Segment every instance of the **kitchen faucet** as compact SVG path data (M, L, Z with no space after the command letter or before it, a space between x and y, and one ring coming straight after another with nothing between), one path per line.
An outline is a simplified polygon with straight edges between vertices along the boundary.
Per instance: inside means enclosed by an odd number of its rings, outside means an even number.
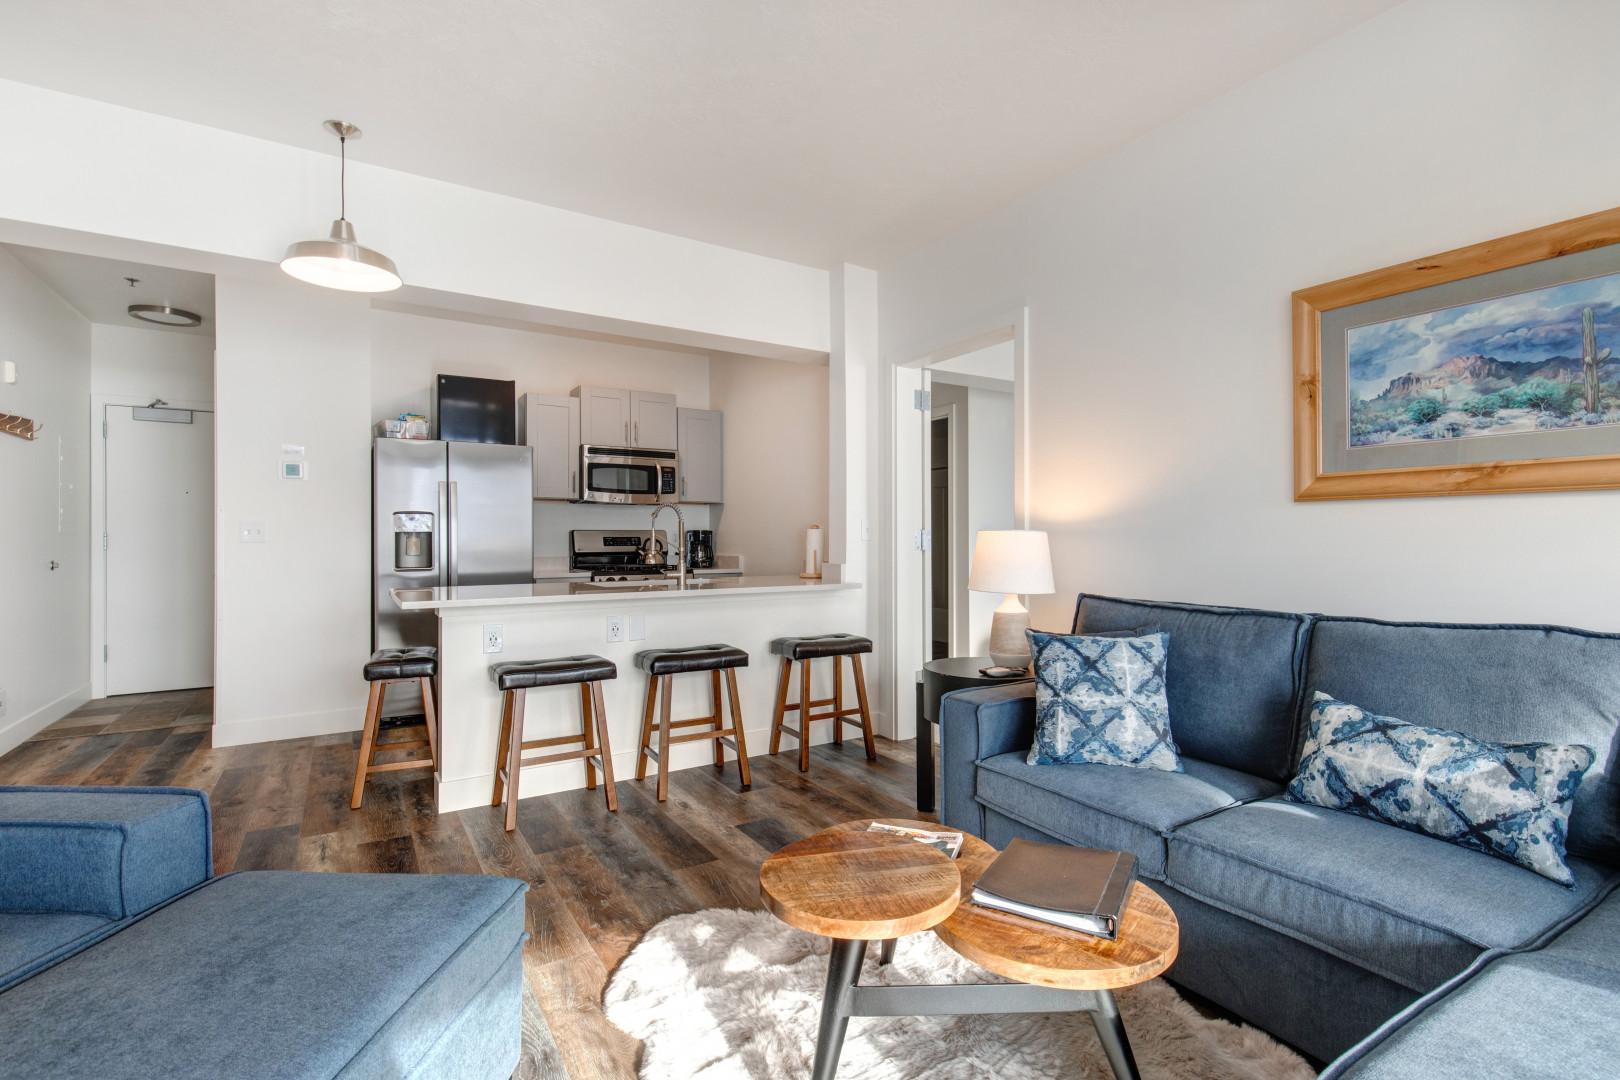
M678 588L685 589L687 585L687 572L686 535L683 516L678 506L672 503L663 503L654 508L649 529L649 546L656 546L656 526L660 512L665 509L673 510L677 518L676 550L677 560Z

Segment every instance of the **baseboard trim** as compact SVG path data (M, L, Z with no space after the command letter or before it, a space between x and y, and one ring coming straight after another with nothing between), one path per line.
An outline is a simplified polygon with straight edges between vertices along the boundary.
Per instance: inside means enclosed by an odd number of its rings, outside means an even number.
M0 754L6 753L91 700L91 686L86 683L27 715L20 717L0 730Z
M296 714L286 714L227 721L215 721L212 731L212 745L217 748L277 741L361 730L364 713L363 708L356 707Z

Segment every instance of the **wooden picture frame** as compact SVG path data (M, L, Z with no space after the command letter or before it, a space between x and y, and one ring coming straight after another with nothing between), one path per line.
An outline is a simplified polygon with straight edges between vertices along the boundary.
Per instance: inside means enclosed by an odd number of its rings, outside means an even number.
M1335 310L1570 255L1620 243L1620 207L1304 289L1293 293L1294 412L1294 497L1296 501L1620 488L1620 438L1615 452L1575 456L1508 459L1421 466L1330 471L1324 467L1323 362L1323 319Z

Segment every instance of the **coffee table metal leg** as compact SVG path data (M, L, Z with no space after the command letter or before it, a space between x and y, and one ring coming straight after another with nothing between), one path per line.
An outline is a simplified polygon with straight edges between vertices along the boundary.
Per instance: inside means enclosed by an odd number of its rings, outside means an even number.
M833 1080L851 1012L853 988L859 977L867 946L864 940L833 939L812 1074L813 1080Z
M1096 1005L1090 1015L1102 1046L1117 1080L1139 1080L1139 1074L1114 997L1111 992L1104 990L1095 993Z
M896 948L897 943L897 939L887 939L882 941L880 945L879 960L879 965L887 965L892 963Z

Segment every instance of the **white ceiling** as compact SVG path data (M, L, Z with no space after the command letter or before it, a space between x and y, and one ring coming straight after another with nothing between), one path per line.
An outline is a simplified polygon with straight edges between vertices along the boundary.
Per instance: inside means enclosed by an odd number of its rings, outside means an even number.
M54 0L6 4L0 76L291 144L328 148L320 121L338 116L366 129L355 158L445 180L814 265L848 259L873 266L1002 203L1358 23L1396 0L433 0L164 0Z
M214 295L212 275L24 246L1 245L91 322L207 336L214 335ZM180 308L202 316L203 323L196 328L162 327L130 317L126 308L132 304L157 304ZM130 286L127 277L137 278L137 285Z

